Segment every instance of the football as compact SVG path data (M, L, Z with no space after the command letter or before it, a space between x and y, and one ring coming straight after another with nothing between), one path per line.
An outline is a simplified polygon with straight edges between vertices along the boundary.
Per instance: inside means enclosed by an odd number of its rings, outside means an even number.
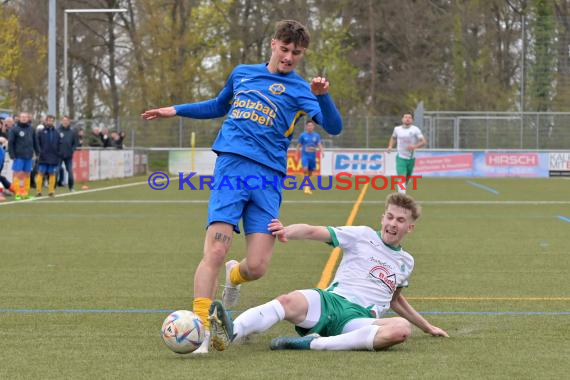
M168 348L177 353L182 354L190 353L196 350L201 344L205 337L205 329L199 317L191 311L184 310L180 310L172 313L165 319L162 326L161 335L164 342Z

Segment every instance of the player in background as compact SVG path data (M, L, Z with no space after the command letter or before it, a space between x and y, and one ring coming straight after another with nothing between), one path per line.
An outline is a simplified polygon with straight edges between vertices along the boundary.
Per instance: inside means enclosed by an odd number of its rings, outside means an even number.
M301 153L301 159L303 171L305 176L312 176L313 171L316 169L316 154L317 150L320 151L322 159L324 153L320 135L316 132L314 132L314 123L312 120L308 120L305 127L305 131L298 137L297 154ZM310 186L304 186L304 193L308 195L313 195Z
M327 227L296 224L285 227L276 219L270 225L270 229L281 242L304 239L320 241L343 249L343 256L332 284L326 289L308 289L295 291L278 297L274 300L260 306L246 310L233 323L219 300L211 304L214 310L212 320L213 330L216 334L214 348L223 350L233 341L237 341L253 333L265 331L280 321L286 320L294 324L296 330L301 337L282 337L271 340L271 349L352 350L378 350L404 342L411 335L411 323L430 335L449 337L445 331L429 323L410 305L401 292L407 285L414 266L414 258L400 246L407 234L413 230L421 212L414 199L404 194L395 193L388 195L379 232L367 226ZM392 309L400 317L382 318L388 309Z
M310 41L308 29L297 21L285 20L277 23L275 33L271 42L271 56L268 63L238 66L233 69L225 85L216 98L206 101L148 110L141 115L146 120L177 116L204 119L226 116L212 149L218 154L214 171L214 189L222 180L234 183L249 175L277 180L263 189L248 189L242 186L241 190L227 191L212 191L209 199L208 218L203 257L195 272L193 310L201 319L209 332L209 311L216 293L217 277L232 243L234 232L239 233L239 220L243 221L246 238L246 258L240 262L233 260L226 262L226 282L222 298L225 306L231 308L236 304L241 284L258 279L266 272L273 252L274 238L267 227L271 220L277 218L282 198L279 180L286 175L287 153L295 126L302 116L307 115L318 123L330 134L339 134L342 129L342 119L329 93L329 82L323 77L316 77L309 84L294 71L303 58ZM209 333L203 344L195 353L207 352L209 341Z
M56 177L60 162L60 158L61 138L58 131L55 128L55 117L52 115L47 115L44 122L44 128L36 131L38 165L36 181L36 196L41 197L43 188L44 176L48 175L48 195L51 197L55 196Z
M415 151L427 144L427 142L421 131L417 126L413 125L413 115L410 113L404 113L402 119L402 125L395 127L387 148L387 153L391 152L394 145L397 143L397 148L396 167L397 175L406 177L405 186L402 190L398 185L398 191L405 194L408 182L410 177L413 173L415 162Z
M29 113L24 112L20 113L18 122L10 129L8 147L9 156L13 161L12 167L13 173L13 186L16 195L14 199L19 200L29 198L30 182L30 174L32 170L32 160L34 152L37 150L34 135L34 131L31 124L31 117Z

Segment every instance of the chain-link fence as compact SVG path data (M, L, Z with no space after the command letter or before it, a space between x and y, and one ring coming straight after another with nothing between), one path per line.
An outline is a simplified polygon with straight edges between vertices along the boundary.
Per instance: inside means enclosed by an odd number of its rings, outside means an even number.
M423 129L430 142L429 148L476 149L570 149L570 113L534 113L528 112L522 113L488 113L426 112L424 118L425 124Z
M445 112L425 112L423 119L424 123L420 127L428 140L428 148L437 149L570 149L570 113L495 113ZM126 133L125 145L131 147L191 147L191 133L195 132L197 148L211 146L216 137L223 119L207 120L197 120L185 118L162 119L148 122L136 117L120 118L118 124L120 129ZM386 147L394 127L400 124L400 116L344 116L344 130L340 136L330 136L321 130L321 134L326 147L352 148L382 148ZM87 134L94 127L113 129L114 123L111 119L99 119L95 120L80 120L75 123L76 128L84 128ZM302 131L305 122L301 121L293 134L295 139Z

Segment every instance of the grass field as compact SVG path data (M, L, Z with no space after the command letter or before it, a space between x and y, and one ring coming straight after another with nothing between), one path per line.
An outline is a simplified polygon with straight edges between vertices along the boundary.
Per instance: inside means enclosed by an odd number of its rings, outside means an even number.
M451 339L433 338L414 328L413 336L404 344L383 352L270 352L269 339L279 335L293 335L293 328L284 322L267 332L253 337L249 343L204 356L176 355L164 347L159 334L161 323L170 310L191 308L193 272L201 256L207 208L208 191L178 191L175 180L162 192L148 187L144 177L121 181L92 183L93 189L134 183L134 185L27 202L1 204L2 235L0 246L0 379L36 378L47 379L74 378L192 378L271 379L448 378L511 378L522 379L567 378L570 371L570 248L570 180L558 179L423 179L411 194L423 204L424 211L416 229L403 245L415 257L416 266L405 295L432 323L449 331ZM243 287L240 309L263 303L284 292L317 285L331 249L322 243L296 241L277 245L270 269L264 278ZM337 191L317 191L311 198L298 191L285 191L281 219L286 224L300 222L322 225L344 225L361 191ZM387 192L368 188L353 224L377 226ZM238 235L234 240L231 258L243 258L244 238Z

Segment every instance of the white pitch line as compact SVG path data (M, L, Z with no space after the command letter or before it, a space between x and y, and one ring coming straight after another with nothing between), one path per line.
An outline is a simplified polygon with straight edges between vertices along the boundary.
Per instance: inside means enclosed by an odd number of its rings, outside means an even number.
M54 204L143 204L207 204L209 200L62 200L43 198L39 200L29 201L20 201L16 203L25 203L34 202L34 204L41 204L45 205ZM570 201L418 201L422 204L441 205L565 205L570 204ZM289 200L282 203L287 204L353 204L353 201L343 200ZM142 183L133 183L133 184L114 186L107 188L89 190L79 193L68 193L57 196L56 198L73 195L104 190L109 190L115 188L119 188L138 185ZM363 201L362 204L383 205L386 201ZM7 202L0 205L12 204L17 202Z
M55 198L59 198L71 196L75 196L90 193L129 187L136 186L143 184L148 184L148 181L140 181L140 182L118 185L110 186L106 187L87 190L83 190L70 193L57 194ZM0 206L5 206L15 204L24 204L32 202L35 204L42 204L65 203L75 203L75 201L56 201L55 199L47 197L38 198L18 201L14 200L0 203ZM173 177L169 180L178 180L178 178ZM164 181L157 181L158 184Z
M68 204L72 205L85 204L127 204L133 205L141 204L139 205L152 204L207 204L209 200L66 200L68 201L52 199L47 201L38 203L37 204L49 205L52 204Z
M445 205L549 205L570 204L570 201L566 200L554 201L466 201L421 201L420 199L419 203L422 204Z

